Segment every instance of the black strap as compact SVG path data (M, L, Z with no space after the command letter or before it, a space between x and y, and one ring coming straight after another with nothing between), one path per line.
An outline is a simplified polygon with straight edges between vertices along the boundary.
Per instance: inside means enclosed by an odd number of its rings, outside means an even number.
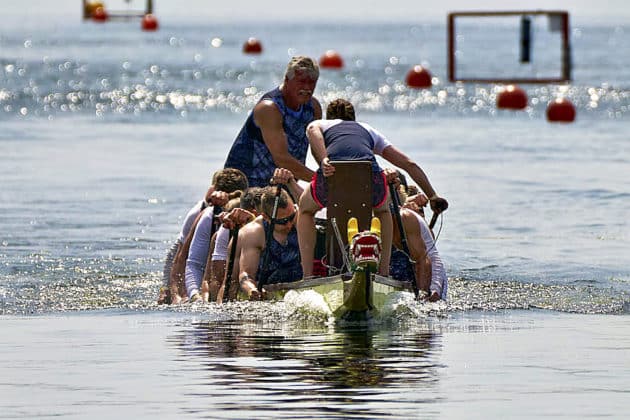
M229 296L232 276L235 263L236 250L238 237L239 227L237 226L230 231L230 235L232 242L228 259L227 264L228 264L227 268L224 288L223 301L225 302L229 301L230 297Z
M264 252L263 259L263 263L262 267L264 268L268 266L271 255L271 244L273 237L273 232L275 225L279 205L280 197L282 190L282 185L278 184L276 189L274 205L272 212L271 219L268 228L266 232L266 239ZM264 285L266 278L257 275L257 286L258 290L262 293L262 288Z

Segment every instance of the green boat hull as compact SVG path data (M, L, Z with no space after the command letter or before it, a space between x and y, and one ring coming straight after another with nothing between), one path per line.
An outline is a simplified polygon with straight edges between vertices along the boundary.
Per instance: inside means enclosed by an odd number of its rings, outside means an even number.
M402 291L412 291L411 286L408 282L403 282L371 273L368 280L364 272L355 272L352 278L345 278L341 275L301 280L295 282L271 284L265 285L268 300L282 300L287 292L312 290L321 295L333 314L336 320L361 321L368 320L376 314L383 308L391 294Z

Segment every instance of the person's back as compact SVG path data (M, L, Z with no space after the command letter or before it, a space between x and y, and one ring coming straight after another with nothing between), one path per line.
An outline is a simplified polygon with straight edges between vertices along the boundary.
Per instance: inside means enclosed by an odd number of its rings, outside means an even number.
M164 285L160 290L160 294L157 304L170 304L173 300L173 294L175 294L175 287L171 291L171 275L176 256L179 251L196 219L203 209L207 207L207 204L205 200L201 200L192 207L184 218L184 222L176 240L171 246L168 251L164 262L163 271L163 281ZM185 291L183 288L181 290L177 290L177 295L183 295Z
M339 119L332 120L317 121L322 133L328 161L368 161L372 163L373 207L377 208L383 205L387 197L387 189L382 169L376 159L375 154L380 154L384 148L390 145L389 141L369 125L364 123ZM318 169L314 183L313 197L320 207L325 207L327 203L327 189L323 169Z
M329 127L324 133L325 144L329 159L333 161L347 160L358 161L364 160L371 161L375 161L373 149L374 149L374 140L368 131L356 121L347 121L339 120L339 122Z

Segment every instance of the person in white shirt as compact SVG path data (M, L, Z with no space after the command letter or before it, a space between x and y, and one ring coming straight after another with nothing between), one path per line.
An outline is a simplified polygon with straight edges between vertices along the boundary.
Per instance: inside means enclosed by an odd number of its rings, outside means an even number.
M393 224L389 208L388 181L385 174L376 161L375 154L379 155L397 167L406 171L430 198L433 211L441 212L447 209L448 203L445 199L438 196L422 169L406 155L394 146L379 132L368 124L355 121L355 112L351 103L343 99L336 99L329 104L326 111L327 120L315 120L308 125L307 134L313 156L320 167L300 198L299 205L299 215L297 226L303 272L305 278L312 276L316 234L315 230L314 213L326 205L326 191L324 178L333 175L336 170L330 161L372 161L373 189L372 203L375 215L381 220L382 253L379 274L388 276L389 266L392 238Z

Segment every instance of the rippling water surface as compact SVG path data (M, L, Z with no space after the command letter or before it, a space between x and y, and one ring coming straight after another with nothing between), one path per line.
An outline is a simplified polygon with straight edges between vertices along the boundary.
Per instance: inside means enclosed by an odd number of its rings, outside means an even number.
M8 21L0 27L0 309L3 327L0 395L8 396L0 405L9 417L33 418L47 414L81 418L109 414L174 417L183 413L214 418L275 417L357 418L470 417L469 406L496 418L519 408L534 416L620 415L628 394L627 315L630 309L629 146L627 136L630 102L627 74L630 58L618 50L630 42L628 26L574 24L572 31L574 80L568 85L525 85L529 106L520 113L496 109L497 84L450 84L446 78L446 30L443 22L338 25L319 23L250 24L166 21L157 33L144 33L128 21L98 25L73 21L36 19L19 23ZM402 294L373 326L337 328L315 309L296 308L295 302L159 307L155 304L164 257L188 209L204 193L212 172L219 168L246 115L262 93L280 83L288 57L297 53L318 56L331 47L339 50L347 63L342 71L323 70L315 93L324 105L340 95L356 103L359 118L374 125L424 168L437 190L451 203L438 225L438 246L450 277L448 303L420 305ZM544 119L547 103L560 95L570 99L578 110L573 124L550 124ZM413 91L403 83L407 70L419 62L433 73L433 88ZM248 35L262 39L265 50L261 56L243 56L241 46ZM468 53L468 60L500 73L502 63ZM24 401L24 386L42 396L40 402ZM496 401L538 401L537 408L522 402L509 407Z
M630 339L624 328L626 318L601 315L550 314L536 311L500 313L462 312L446 318L429 317L408 322L394 322L378 327L335 328L288 322L231 322L211 313L193 316L189 314L94 311L89 314L2 319L3 326L14 333L0 337L4 357L0 360L3 416L14 418L61 416L65 418L125 417L198 418L420 418L555 417L562 416L588 418L600 416L623 417L627 403L629 366L626 354Z

